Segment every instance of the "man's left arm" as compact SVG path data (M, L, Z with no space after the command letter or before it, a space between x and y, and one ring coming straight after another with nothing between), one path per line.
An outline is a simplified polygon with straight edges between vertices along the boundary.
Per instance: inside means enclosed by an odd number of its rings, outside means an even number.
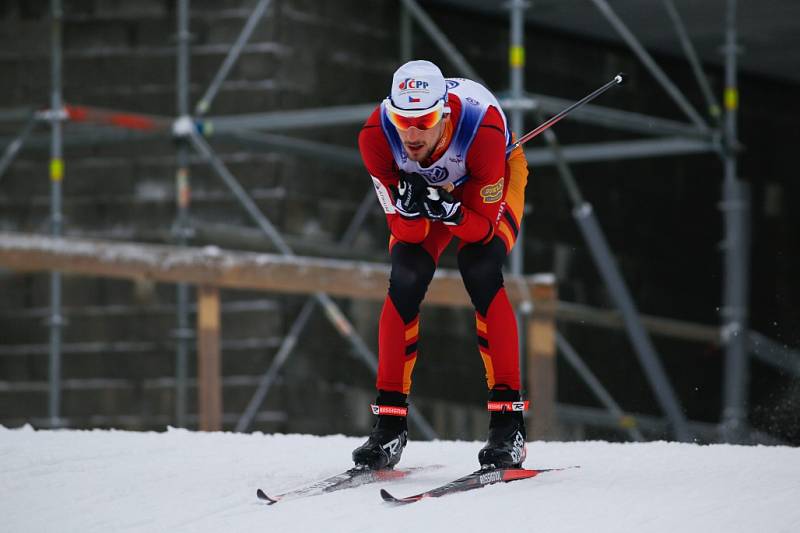
M505 200L508 184L507 168L505 151L506 145L503 122L498 111L492 107L487 112L467 155L466 165L470 177L458 191L463 209L463 218L459 224L447 226L453 234L465 242L488 242L493 237L501 207Z

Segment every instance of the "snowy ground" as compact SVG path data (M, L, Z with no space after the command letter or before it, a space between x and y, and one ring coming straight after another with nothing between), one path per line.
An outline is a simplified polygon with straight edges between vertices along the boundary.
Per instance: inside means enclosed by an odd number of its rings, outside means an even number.
M399 507L383 503L378 494L382 485L401 497L427 489L473 470L480 443L460 442L410 443L400 466L445 465L389 484L373 484L329 494L264 506L254 498L258 486L274 494L349 468L349 453L361 440L337 436L206 434L173 429L165 433L138 433L115 431L35 431L29 428L11 430L0 427L0 531L18 532L63 531L305 531L424 532L428 531L567 532L800 532L800 449L781 447L702 446L670 443L614 444L599 442L529 444L528 467L582 466L578 469L546 474L535 478Z

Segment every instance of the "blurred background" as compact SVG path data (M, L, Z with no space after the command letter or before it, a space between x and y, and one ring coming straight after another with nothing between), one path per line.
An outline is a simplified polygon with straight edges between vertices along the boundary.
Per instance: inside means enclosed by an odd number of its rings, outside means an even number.
M204 248L211 255L236 250L385 263L388 231L357 151L357 131L373 107L388 93L392 72L407 59L430 59L448 76L479 79L499 96L515 133L522 134L623 71L630 78L526 145L530 174L523 236L507 268L510 275L552 274L551 296L557 297L550 378L528 378L528 396L539 396L551 422L535 439L667 439L800 444L800 248L795 159L800 111L800 4L792 0L605 0L480 2L476 0L220 0L4 0L0 7L0 425L161 430L168 426L200 428L197 383L197 292L192 284L158 282L144 274L125 279L20 268L9 259L45 234L95 242ZM381 301L338 297L311 308L308 295L224 288L220 290L221 416L217 427L227 430L364 435L371 425L374 374L365 360L375 356ZM423 306L420 351L412 397L417 415L411 438L482 439L487 429L484 371L475 340L473 312L466 307ZM355 333L333 318L340 309ZM439 266L456 268L452 250ZM520 308L520 324L528 323L530 308ZM525 357L526 376L538 363Z

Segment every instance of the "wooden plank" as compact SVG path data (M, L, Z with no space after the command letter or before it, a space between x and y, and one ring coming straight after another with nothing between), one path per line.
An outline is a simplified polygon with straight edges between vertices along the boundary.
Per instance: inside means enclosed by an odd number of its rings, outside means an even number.
M220 336L221 332L220 321L220 305L219 288L203 285L198 288L197 308L198 400L199 430L204 431L220 431L222 427L222 390Z
M123 243L73 238L61 238L0 232L0 266L20 271L43 271L56 270L67 273L127 279L146 279L169 283L182 282L226 288L250 289L299 294L326 293L331 296L382 300L386 296L390 266L385 264L224 250L214 247L179 247L162 245ZM444 269L437 272L426 298L427 304L470 306L470 302L457 271Z
M527 322L527 365L529 396L531 407L529 430L529 437L535 440L554 439L558 437L555 408L556 402L556 325L557 290L554 276L541 276L534 280L533 293L537 303Z
M378 263L222 250L215 247L180 247L71 238L62 238L0 231L0 267L26 272L54 270L83 275L129 279L145 279L169 283L182 282L226 288L252 289L284 293L307 294L322 292L337 297L383 300L387 291L390 265ZM719 327L643 315L642 323L652 333L691 341L720 343ZM426 296L424 305L472 307L459 274L456 270L438 269ZM623 325L619 312L563 302L556 311L558 320L621 329ZM529 299L537 306L532 276L518 278L506 275L506 288L509 298L515 306ZM525 299L525 290L530 292Z
M58 271L92 276L128 279L146 279L167 283L183 282L200 285L213 285L221 288L250 289L299 294L327 293L331 296L383 300L387 293L390 268L388 264L223 250L216 247L182 247L70 238L61 238L0 232L0 266L20 271ZM424 300L429 305L472 307L458 271L438 269ZM506 289L512 302L522 299L518 282Z

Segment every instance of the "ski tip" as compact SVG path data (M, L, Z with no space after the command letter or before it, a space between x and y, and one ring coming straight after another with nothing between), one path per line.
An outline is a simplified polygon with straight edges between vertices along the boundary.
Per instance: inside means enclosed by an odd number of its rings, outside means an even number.
M522 470L534 471L538 473L553 472L562 471L572 469L580 468L580 465L573 465L569 466L560 467L546 468L532 468L534 469L523 468Z
M258 499L265 502L269 505L271 505L277 503L278 499L268 496L261 488L257 489L257 495Z
M579 465L570 465L572 466L568 466L557 468L551 469L554 471L561 471L573 469L578 469L582 467Z
M402 498L398 498L392 495L385 489L381 489L380 492L382 499L386 502L394 504L406 504L415 502L421 499L423 495L419 495Z

